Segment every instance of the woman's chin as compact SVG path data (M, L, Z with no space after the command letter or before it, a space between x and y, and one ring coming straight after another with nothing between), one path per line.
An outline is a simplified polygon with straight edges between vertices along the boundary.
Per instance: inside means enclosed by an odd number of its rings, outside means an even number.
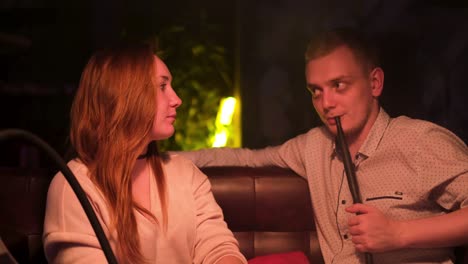
M161 140L165 140L173 136L175 131L173 127L171 129L167 129L164 131L157 131L157 133L153 133L153 140L157 140L157 141Z

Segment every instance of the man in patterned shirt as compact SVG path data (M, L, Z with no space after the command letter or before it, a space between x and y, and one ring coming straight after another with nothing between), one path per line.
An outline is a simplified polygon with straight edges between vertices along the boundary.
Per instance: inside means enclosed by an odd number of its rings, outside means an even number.
M383 90L384 72L379 66L377 54L366 39L356 32L348 29L339 29L318 34L310 43L306 52L306 74L307 88L311 92L313 105L324 125L313 129L278 146L255 150L225 148L183 152L179 153L189 158L199 167L239 165L255 167L272 165L291 169L308 180L321 250L326 263L364 263L364 252L373 252L374 263L454 263L453 246L468 244L468 150L464 142L449 131L432 123L403 116L392 118L380 107L378 99ZM342 157L335 149L336 125L334 117L340 117L355 167L363 204L353 204L344 171Z

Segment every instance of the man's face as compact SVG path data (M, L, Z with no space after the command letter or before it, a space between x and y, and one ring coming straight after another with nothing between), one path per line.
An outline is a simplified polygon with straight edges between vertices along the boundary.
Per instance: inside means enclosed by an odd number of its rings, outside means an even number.
M347 135L355 138L366 137L374 121L378 114L379 108L377 98L381 94L383 83L383 72L379 67L368 73L356 59L351 50L345 46L340 46L327 55L309 61L306 66L306 76L307 86L312 95L312 101L314 106L322 121L332 134L336 135L337 131L334 116L340 116L343 129Z

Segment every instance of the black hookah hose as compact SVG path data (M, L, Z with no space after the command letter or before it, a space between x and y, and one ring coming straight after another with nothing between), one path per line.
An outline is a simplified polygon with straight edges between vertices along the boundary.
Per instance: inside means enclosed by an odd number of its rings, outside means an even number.
M348 184L352 197L354 203L362 203L362 201L356 176L355 171L354 163L352 161L347 143L345 137L341 124L340 117L338 116L334 118L336 123L337 129L337 142L342 153L343 157L345 173L346 173ZM369 252L365 252L365 260L367 264L373 264L373 260L372 256Z
M58 167L65 177L76 195L88 218L97 237L103 251L109 264L117 264L117 261L103 230L99 222L85 193L79 184L76 178L60 155L48 144L37 136L29 132L19 129L7 129L0 132L0 142L4 140L17 138L26 140L34 145L46 153Z

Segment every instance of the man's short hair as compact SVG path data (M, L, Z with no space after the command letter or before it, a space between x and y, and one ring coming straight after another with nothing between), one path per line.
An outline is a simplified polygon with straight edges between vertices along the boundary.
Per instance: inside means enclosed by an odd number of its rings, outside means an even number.
M368 72L375 68L380 66L380 63L377 49L364 33L352 28L337 28L332 30L322 31L317 34L315 34L309 43L305 55L305 60L306 64L311 60L327 55L337 48L344 45L351 50L358 61L363 67L364 71Z

